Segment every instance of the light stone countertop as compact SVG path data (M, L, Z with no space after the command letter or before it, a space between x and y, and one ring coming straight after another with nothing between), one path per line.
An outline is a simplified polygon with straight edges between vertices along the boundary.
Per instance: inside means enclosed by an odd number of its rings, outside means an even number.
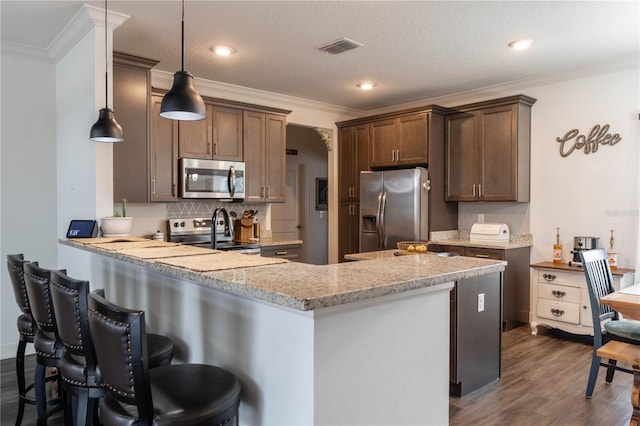
M509 241L504 243L498 242L471 242L470 240L468 231L446 231L432 232L429 243L447 245L495 249L501 249L505 250L525 247L529 247L533 246L531 234L512 234Z
M268 247L272 246L291 245L299 245L303 244L303 240L261 240L258 242L261 246Z
M138 258L60 238L58 243L143 267L149 270L241 296L265 301L299 311L307 311L365 300L446 283L505 270L506 262L468 257L444 258L432 253L394 257L393 251L367 253L369 260L326 265L315 265L292 262L281 264L233 269L203 273L150 260Z

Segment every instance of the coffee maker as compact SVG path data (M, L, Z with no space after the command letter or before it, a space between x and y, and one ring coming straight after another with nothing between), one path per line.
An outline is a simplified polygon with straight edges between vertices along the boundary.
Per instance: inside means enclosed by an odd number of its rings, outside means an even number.
M573 255L573 259L569 263L570 266L579 267L583 267L579 253L584 250L589 250L597 248L599 237L578 236L574 238L574 244L573 249L571 252Z

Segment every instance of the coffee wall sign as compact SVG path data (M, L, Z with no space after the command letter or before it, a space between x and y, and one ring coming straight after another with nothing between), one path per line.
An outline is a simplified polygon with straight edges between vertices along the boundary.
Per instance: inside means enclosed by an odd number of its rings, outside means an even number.
M560 145L560 156L567 157L576 150L584 150L584 154L594 153L598 151L599 145L608 145L613 146L622 140L619 133L609 133L609 123L602 126L598 124L592 128L588 135L580 133L578 129L573 129L569 131L562 137L557 137L556 140Z

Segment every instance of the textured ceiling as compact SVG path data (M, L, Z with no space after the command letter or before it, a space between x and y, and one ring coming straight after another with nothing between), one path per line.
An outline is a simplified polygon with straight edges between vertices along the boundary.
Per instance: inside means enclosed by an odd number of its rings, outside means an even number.
M376 1L372 2L350 1L188 1L185 6L186 70L201 78L364 110L372 110L510 82L584 73L594 70L636 65L640 54L640 2L528 1L445 1ZM131 16L114 33L114 50L159 60L156 69L174 72L180 68L180 23L181 3L177 1L112 1L108 9ZM46 48L84 3L103 8L104 1L8 1L0 2L2 41ZM314 48L345 36L365 46L339 55L323 54ZM510 41L524 37L534 39L535 43L529 51L517 52L506 47ZM216 44L229 44L238 52L227 58L215 58L209 49ZM362 80L374 80L378 86L373 92L363 92L355 87Z

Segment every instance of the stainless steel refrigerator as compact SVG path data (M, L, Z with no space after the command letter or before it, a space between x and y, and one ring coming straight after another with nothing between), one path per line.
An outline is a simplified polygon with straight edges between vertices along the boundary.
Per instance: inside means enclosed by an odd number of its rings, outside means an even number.
M424 168L378 171L362 171L360 177L360 252L364 252L388 249L395 249L397 241L411 241L428 240L428 193L429 189L428 171Z

